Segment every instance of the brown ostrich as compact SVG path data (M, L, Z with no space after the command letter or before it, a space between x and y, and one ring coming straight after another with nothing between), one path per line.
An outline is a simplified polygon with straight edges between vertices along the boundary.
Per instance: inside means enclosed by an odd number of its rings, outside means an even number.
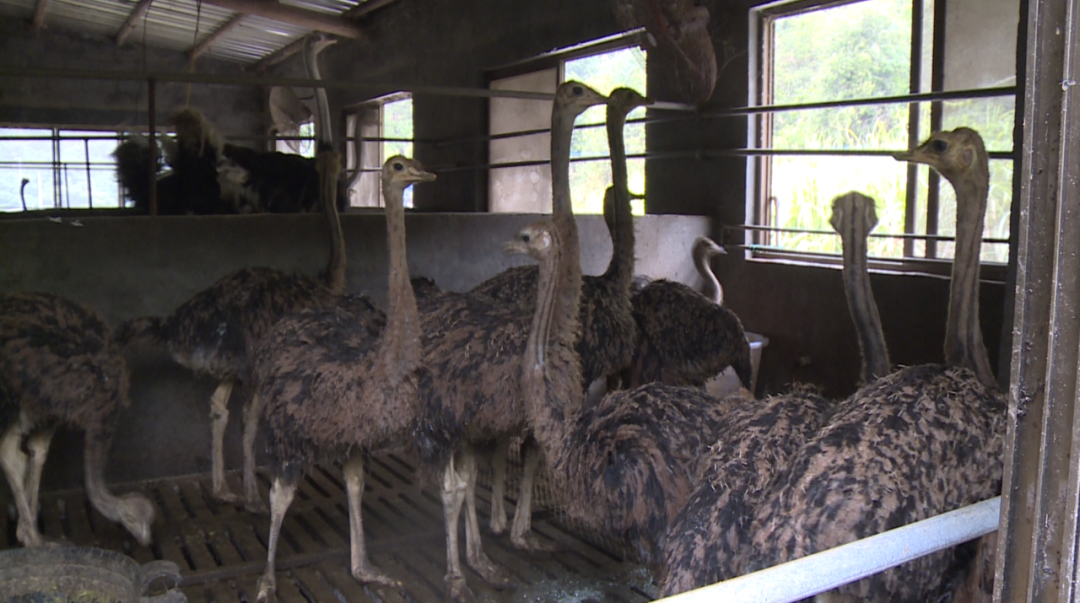
M605 193L605 217L614 250L604 275L584 277L580 320L582 332L576 348L581 358L584 390L596 380L613 375L632 360L637 334L637 327L630 301L629 290L634 268L635 237L631 201L634 196L628 191L628 174L624 135L625 122L630 111L652 103L631 88L617 88L608 96L606 129L610 147L613 184ZM525 304L531 312L536 301L537 266L524 266L508 270L474 288L473 293L487 295L502 303ZM523 443L524 470L510 538L517 544L524 543L531 528L531 500L538 460L535 444L529 439ZM506 530L507 524L504 500L506 463L511 440L501 441L492 458L492 503L490 527L493 533L500 534ZM566 136L565 140L553 141L569 158L570 132L553 132L552 136ZM529 548L544 547L534 539L528 539Z
M491 562L481 548L474 493L476 473L475 447L522 434L526 424L521 392L520 363L529 334L532 311L521 304L500 303L483 294L447 294L430 302L423 313L424 364L428 372L421 377L421 421L417 431L417 443L426 466L442 470L442 493L447 532L447 584L450 596L459 601L472 598L462 573L458 551L458 520L466 502L467 562L487 581L498 586L508 583L505 573ZM588 107L604 102L606 98L581 83L570 81L559 86L552 111L552 175L554 214L573 221L569 192L569 154L570 136L575 118ZM534 544L530 534L511 534L517 546L531 548ZM580 378L576 389L582 390Z
M134 493L116 497L107 489L104 479L105 464L119 415L128 404L128 371L120 349L112 340L110 330L100 316L84 306L49 293L24 293L0 297L0 420L4 429L0 445L0 463L12 491L19 516L16 538L25 546L39 546L45 543L37 528L38 490L48 448L57 426L84 430L85 487L92 506L109 520L119 522L143 545L150 544L154 509L147 498Z
M321 459L343 459L349 504L352 574L358 581L398 585L371 565L367 557L362 524L361 505L364 483L364 454L408 437L417 417L417 380L421 367L421 337L419 316L407 266L403 200L404 189L412 183L435 180L418 162L397 155L387 160L382 170L389 255L389 296L385 327L379 332L363 319L336 305L307 309L281 319L257 345L253 355L256 403L266 424L274 474L271 492L271 522L266 569L259 582L258 601L270 601L276 589L275 556L282 520L293 499L301 472L309 465Z
M211 397L212 467L213 497L234 504L240 500L230 489L224 477L223 440L229 417L227 403L235 385L249 380L251 366L249 350L280 317L297 310L332 303L343 294L345 285L345 247L335 198L337 175L340 170L340 156L333 151L329 128L319 127L319 165L322 189L320 198L330 237L330 257L325 271L316 279L263 267L245 268L229 274L183 303L167 317L143 317L126 323L117 338L123 342L147 337L164 344L178 363L198 373L218 379L219 385ZM255 480L254 445L259 417L252 409L250 393L241 388L244 395L244 505L252 511L266 511ZM328 116L325 91L315 88L321 112ZM308 70L317 69L314 53L308 53ZM326 123L326 116L316 124Z
M693 249L694 264L708 285L704 295L681 283L660 279L641 284L631 298L639 336L632 363L622 374L623 384L632 387L655 381L671 385L703 386L706 381L731 365L745 388L751 388L753 370L750 347L740 320L732 311L722 306L723 293L708 260L724 251L709 239L702 237L696 240Z
M749 561L750 523L757 508L768 494L771 480L785 469L792 455L819 430L831 403L809 392L797 392L762 400L758 404L741 406L730 413L693 494L675 519L661 543L660 594L669 596L741 575ZM888 374L890 364L876 304L871 289L867 264L867 237L877 222L873 199L857 193L850 193L834 199L831 224L841 236L843 249L843 281L862 356L861 377L864 383Z
M538 301L526 354L521 367L530 429L546 456L555 493L571 517L614 538L623 540L644 563L654 565L657 540L690 495L703 459L731 411L746 401L738 395L720 401L695 388L682 388L656 383L608 394L595 405L583 407L577 378L580 370L573 346L576 331L581 280L575 222L557 217L533 223L504 247L508 253L527 253L540 261Z
M834 409L822 430L795 454L787 472L779 477L754 517L751 571L810 554L986 499L1000 493L1007 404L994 379L979 329L977 300L980 244L988 191L988 159L981 137L972 129L962 128L934 134L913 152L897 155L898 159L930 164L953 184L957 199L956 243L946 332L944 364L916 366L900 370L866 385ZM955 548L921 558L821 596L830 601L929 601L940 593L958 561Z

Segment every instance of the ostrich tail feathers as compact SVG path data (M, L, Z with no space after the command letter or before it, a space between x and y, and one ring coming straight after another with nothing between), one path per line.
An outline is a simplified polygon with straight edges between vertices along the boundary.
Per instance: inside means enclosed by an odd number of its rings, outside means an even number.
M160 317L150 316L136 318L123 322L115 331L113 335L114 340L121 346L126 346L136 341L159 340L161 331L161 321Z

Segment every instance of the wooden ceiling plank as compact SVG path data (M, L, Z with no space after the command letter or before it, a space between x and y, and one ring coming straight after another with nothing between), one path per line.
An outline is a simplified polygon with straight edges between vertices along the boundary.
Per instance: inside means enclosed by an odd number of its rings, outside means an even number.
M115 39L118 46L122 46L125 42L127 38L134 29L139 19L143 17L149 9L153 0L139 0L138 4L134 7L121 27L116 34Z
M367 37L358 25L339 16L331 16L321 13L289 5L281 4L273 0L202 0L206 4L249 15L258 16L314 30L352 39L363 39Z
M279 63L302 50L305 43L306 35L285 46L267 55L249 66L248 70L251 72L260 72L275 64Z
M357 19L366 15L374 11L382 8L396 1L397 0L368 0L346 11L342 16L347 19Z
M230 31L240 24L248 15L241 13L237 13L215 31L190 49L187 54L192 59L197 58L208 50L215 43Z

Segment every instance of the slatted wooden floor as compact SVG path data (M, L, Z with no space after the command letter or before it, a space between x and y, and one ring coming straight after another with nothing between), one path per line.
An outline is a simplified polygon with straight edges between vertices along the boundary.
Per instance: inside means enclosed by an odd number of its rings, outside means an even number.
M440 498L432 488L421 490L414 480L415 464L394 453L371 458L363 503L368 549L374 563L404 584L403 590L357 585L348 572L349 544L346 496L338 469L319 467L307 474L284 522L278 560L279 601L290 603L337 602L431 603L444 601L445 542ZM257 580L265 564L269 519L211 499L209 474L114 486L116 492L142 491L156 504L158 513L151 547L139 546L127 533L92 510L82 489L43 495L40 521L43 534L49 539L122 551L141 562L164 558L176 562L183 571L182 589L192 603L254 603ZM651 582L647 573L542 512L534 515L534 531L559 545L558 553L536 557L513 549L507 538L485 532L491 491L482 480L477 492L487 554L511 574L518 588L496 592L470 571L465 577L480 602L634 603L651 600ZM16 547L14 508L10 504L0 532L0 548ZM242 491L237 473L228 475L234 491ZM264 499L270 483L260 474ZM513 501L508 499L509 513L513 512ZM507 492L516 493L513 482Z

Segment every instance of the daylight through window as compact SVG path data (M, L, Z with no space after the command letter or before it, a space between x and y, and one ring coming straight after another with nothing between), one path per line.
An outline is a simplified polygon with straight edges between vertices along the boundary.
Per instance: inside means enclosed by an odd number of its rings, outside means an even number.
M25 129L19 128L0 128L0 211L15 212L50 209L115 209L123 206L115 175L115 166L111 154L118 144L119 138L116 132L98 132L67 130L52 128Z
M399 93L362 104L347 115L347 132L349 139L346 168L353 178L350 187L350 205L354 207L384 207L379 179L379 171L385 160L395 155L413 156L413 99L405 93ZM409 208L413 207L412 187L408 187L404 195L404 205Z
M766 150L749 164L757 181L749 209L756 225L770 228L755 231L751 238L762 258L773 252L839 253L839 238L828 234L829 200L847 191L857 190L876 198L879 223L874 234L953 236L955 229L955 202L952 187L926 166L910 167L891 158L886 151L904 150L926 138L931 131L966 126L979 131L992 155L990 196L982 255L983 262L1006 262L1012 185L1012 144L1015 74L1015 33L1019 13L1018 0L949 0L947 12L942 0L857 0L821 6L804 3L775 4L755 11L759 48L757 91L750 104L785 105L789 108L755 117L756 138L750 145ZM870 255L889 258L951 259L952 242L894 236L871 239ZM956 91L947 101L866 103L867 99Z
M550 129L551 102L509 98L492 98L489 111L490 134L497 137L490 141L489 156L492 166L489 179L489 210L493 212L551 212L550 136L547 132L519 135L515 133ZM553 93L561 81L572 80L580 81L607 95L616 87L630 87L644 94L646 90L645 52L635 47L583 55L559 61L551 67L496 79L489 84L492 89ZM574 212L580 214L602 214L604 193L611 182L610 158L605 127L606 109L601 106L591 108L577 119L571 149L571 184ZM639 108L629 114L625 130L629 187L635 193L645 193L645 126L639 120L645 116L645 108ZM634 200L632 204L635 215L644 214L644 200Z

